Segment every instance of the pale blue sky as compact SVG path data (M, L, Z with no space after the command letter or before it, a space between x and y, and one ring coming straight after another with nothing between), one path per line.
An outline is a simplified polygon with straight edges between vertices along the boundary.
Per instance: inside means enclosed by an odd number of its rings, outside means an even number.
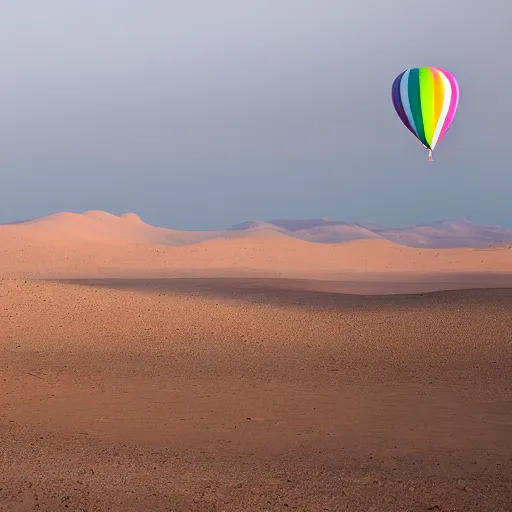
M62 211L101 209L117 214L133 210L149 223L185 229L218 228L253 219L328 217L400 225L452 217L512 226L512 176L508 145L512 112L510 51L512 47L512 2L508 0L387 0L2 0L0 12L0 223ZM435 162L428 165L426 152L400 122L391 105L390 90L395 76L408 67L442 66L456 74L461 92L459 110L452 128L435 152Z

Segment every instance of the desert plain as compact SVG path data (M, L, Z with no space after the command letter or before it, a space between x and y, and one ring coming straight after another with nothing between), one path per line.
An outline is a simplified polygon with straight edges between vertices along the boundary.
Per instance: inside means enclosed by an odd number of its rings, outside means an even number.
M416 248L378 237L332 244L301 240L263 226L220 233L212 237L200 232L182 232L149 226L132 213L118 217L103 212L65 213L0 227L0 511L10 511L300 511L512 511L512 251L506 243L490 247Z

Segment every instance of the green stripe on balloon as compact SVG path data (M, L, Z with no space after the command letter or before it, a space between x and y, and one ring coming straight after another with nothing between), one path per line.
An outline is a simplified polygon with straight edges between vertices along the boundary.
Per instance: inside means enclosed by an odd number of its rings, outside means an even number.
M430 149L430 147L425 137L425 133L422 114L421 105L419 71L418 67L410 70L408 85L408 91L409 101L416 129L418 133L418 137L425 146Z
M421 107L425 136L425 138L430 148L432 145L433 135L435 130L434 107L434 79L431 68L420 68L419 73L420 94L421 102Z

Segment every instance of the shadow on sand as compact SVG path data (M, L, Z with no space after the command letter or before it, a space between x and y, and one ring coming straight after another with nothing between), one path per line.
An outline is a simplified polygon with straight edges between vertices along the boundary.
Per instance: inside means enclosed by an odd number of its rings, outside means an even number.
M512 303L512 288L475 288L457 289L454 282L452 290L430 291L448 283L426 281L421 283L362 282L344 282L292 279L228 278L88 278L86 279L65 279L57 282L85 286L91 286L128 291L132 290L160 294L167 294L248 301L252 303L265 303L335 309L408 307L412 308L487 302L501 302Z

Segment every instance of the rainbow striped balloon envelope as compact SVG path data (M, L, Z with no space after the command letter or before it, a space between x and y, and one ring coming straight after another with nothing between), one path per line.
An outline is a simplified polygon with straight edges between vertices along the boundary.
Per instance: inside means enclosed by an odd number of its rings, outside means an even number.
M432 152L443 138L453 122L459 101L459 87L453 74L445 70L431 67L408 69L397 76L392 86L392 99L395 110L403 123L429 152L429 161L432 161Z

